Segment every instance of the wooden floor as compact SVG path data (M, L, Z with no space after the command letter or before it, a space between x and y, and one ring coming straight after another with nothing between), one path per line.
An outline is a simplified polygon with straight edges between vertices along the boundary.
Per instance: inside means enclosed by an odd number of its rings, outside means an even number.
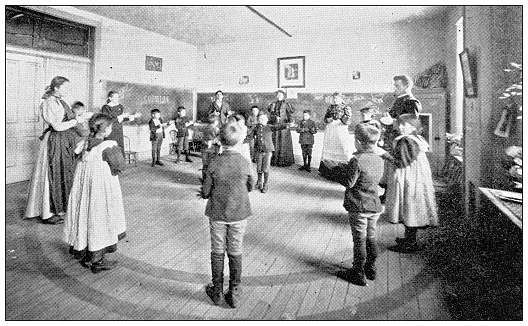
M403 235L403 227L379 221L380 256L377 262L379 276L366 287L353 285L335 276L338 271L352 267L352 239L346 212L342 206L344 187L320 178L315 170L310 174L297 170L297 166L286 168L272 168L269 193L251 192L250 196L253 211L244 240L242 304L236 310L214 306L204 292L204 285L210 281L210 248L208 220L204 215L206 201L197 197L201 164L200 158L194 157L195 162L174 164L172 157L165 157L165 166L152 168L144 161L130 168L120 177L127 220L127 237L119 243L117 252L107 256L119 262L119 267L96 275L84 268L68 254L68 247L62 240L62 225L43 225L37 219L23 220L28 182L6 185L6 237L5 320L141 320L234 319L263 320L451 320L440 295L440 282L434 278L419 254L400 254L386 249L394 243L394 237Z

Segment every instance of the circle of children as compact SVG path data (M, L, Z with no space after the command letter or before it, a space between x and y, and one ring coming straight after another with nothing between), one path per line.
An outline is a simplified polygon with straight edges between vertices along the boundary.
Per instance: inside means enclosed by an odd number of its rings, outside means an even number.
M367 281L376 279L376 259L378 252L376 237L377 222L383 210L380 195L385 199L385 212L390 222L405 224L405 237L396 239L397 245L393 247L401 252L412 252L420 249L417 239L417 229L437 225L436 207L431 172L426 155L428 144L419 134L421 128L417 114L421 109L420 104L411 93L412 81L408 76L395 76L394 81L397 98L388 114L382 116L383 128L377 120L371 120L372 113L367 109L362 110L364 121L356 126L354 130L356 151L348 163L342 166L341 183L345 186L344 207L348 211L353 241L353 267L342 274L345 279L356 285L367 285ZM209 113L209 123L203 130L202 156L203 166L199 197L207 199L205 214L210 221L212 283L207 285L205 291L214 304L237 307L241 298L242 247L244 235L251 212L248 192L257 189L264 193L269 190L268 177L271 157L274 150L274 132L281 128L280 124L268 124L270 112L253 105L249 119L233 113L218 91ZM123 167L120 151L112 150L118 143L107 138L116 122L109 114L97 113L88 120L89 135L84 144L77 164L64 227L64 239L70 246L70 252L94 273L114 268L118 262L105 260L103 256L116 250L116 244L125 235L125 220L121 190L117 175ZM152 165L163 165L160 160L161 143L164 137L164 127L174 123L177 130L177 163L183 149L189 162L188 130L192 123L183 107L179 107L176 120L164 124L158 110L152 110L152 118L149 123L152 146ZM287 127L312 135L317 132L310 118L310 111L304 110L303 121L296 126L290 122ZM229 264L229 287L224 295L224 261L226 250ZM304 170L311 171L307 159L311 154L311 145L303 148ZM385 149L380 147L382 131ZM256 162L258 178L252 162ZM82 106L77 102L76 109Z

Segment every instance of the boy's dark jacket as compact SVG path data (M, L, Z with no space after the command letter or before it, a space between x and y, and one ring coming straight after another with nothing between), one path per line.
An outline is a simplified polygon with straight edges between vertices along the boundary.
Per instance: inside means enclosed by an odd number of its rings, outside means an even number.
M366 213L380 213L382 209L381 203L378 194L378 185L383 175L384 169L384 160L372 150L360 151L356 152L349 162L345 169L346 178L343 184L346 188L343 207L349 212Z
M267 125L257 124L253 130L253 139L255 140L254 144L254 148L255 152L263 153L267 152L271 152L275 151L275 149L272 138L273 132L279 130L287 128L287 124L281 124L271 125Z
M256 181L256 176L254 170L250 165L251 163L238 152L228 149L211 161L205 175L201 194L202 198L208 199L205 213L211 220L216 221L234 222L246 219L252 214L250 205L248 192L254 188Z
M159 127L160 126L155 126L154 123L153 119L150 119L149 123L150 135L150 141L156 140L156 131ZM163 126L162 128L162 133L164 139L165 137L165 132ZM163 122L161 118L159 120L161 125Z
M316 125L314 121L310 119L306 120L303 119L299 124L297 130L298 133L299 131L299 144L303 145L307 145L314 144L314 134L317 133L317 129Z

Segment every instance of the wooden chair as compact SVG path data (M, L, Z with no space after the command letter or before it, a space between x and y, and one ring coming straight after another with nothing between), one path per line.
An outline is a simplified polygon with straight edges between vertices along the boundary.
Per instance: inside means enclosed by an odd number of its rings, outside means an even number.
M137 152L133 151L131 151L130 146L130 139L128 136L124 136L124 143L125 159L128 163L129 164L134 163L134 165L137 165Z

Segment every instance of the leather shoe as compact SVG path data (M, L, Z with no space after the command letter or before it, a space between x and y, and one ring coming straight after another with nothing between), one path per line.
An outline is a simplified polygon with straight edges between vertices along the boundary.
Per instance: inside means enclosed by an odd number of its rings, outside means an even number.
M157 161L154 163L157 165L163 166L165 164L161 163L163 162Z
M118 262L116 261L109 261L104 258L103 259L91 265L91 272L95 274L105 270L109 270L114 268L117 266Z
M64 223L64 219L63 217L58 215L55 215L51 217L52 218L42 220L42 223L45 224L51 224L53 225L58 224L62 224Z

